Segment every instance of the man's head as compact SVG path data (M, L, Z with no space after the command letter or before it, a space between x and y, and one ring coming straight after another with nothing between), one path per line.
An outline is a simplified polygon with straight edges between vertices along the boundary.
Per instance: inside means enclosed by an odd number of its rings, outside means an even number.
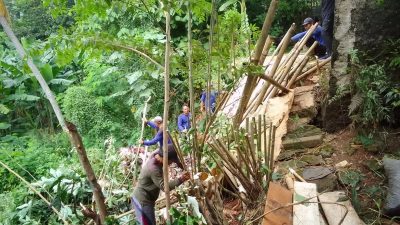
M183 167L172 144L169 144L168 147L168 164L170 164L174 162L181 168L183 168ZM162 164L163 160L163 149L159 149L155 154L155 158L156 158L158 162Z
M313 24L314 22L315 21L311 18L310 17L306 18L303 22L303 24L302 24L305 30L309 30Z
M189 114L190 109L189 108L187 105L185 105L182 107L182 111L185 115Z
M157 117L154 117L153 121L159 128L161 126L163 121L161 116L156 116Z

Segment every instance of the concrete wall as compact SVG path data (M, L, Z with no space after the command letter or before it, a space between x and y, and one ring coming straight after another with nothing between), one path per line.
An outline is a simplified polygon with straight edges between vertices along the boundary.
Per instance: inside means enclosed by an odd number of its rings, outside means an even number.
M329 99L336 95L338 90L345 85L348 85L350 81L349 66L349 54L351 50L356 49L368 53L372 57L378 52L384 41L390 38L400 38L400 0L386 0L381 4L377 4L377 0L336 0L335 5L334 37L332 63L332 69L329 84ZM349 94L346 94L331 103L326 102L322 108L322 117L324 129L329 132L334 132L347 126L351 121L348 116L348 106L351 100Z

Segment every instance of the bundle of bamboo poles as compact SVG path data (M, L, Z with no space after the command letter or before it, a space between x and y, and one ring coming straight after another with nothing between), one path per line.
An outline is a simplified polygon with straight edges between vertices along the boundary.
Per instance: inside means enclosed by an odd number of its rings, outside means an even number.
M258 79L253 89L258 85L262 85L260 91L256 93L253 93L247 106L244 114L243 119L255 112L261 104L270 98L274 97L281 92L286 93L299 81L316 71L322 66L330 62L330 58L327 59L310 68L306 67L309 60L313 55L315 47L317 46L317 42L314 42L304 55L299 55L302 49L319 24L314 24L307 32L305 36L300 41L296 43L292 50L285 56L283 56L289 45L291 36L293 35L294 27L293 23L277 47L266 63L265 62L266 56L271 44L271 38L268 36L263 49L263 53L259 63L261 65L265 65L265 74L260 74Z
M268 184L271 178L271 173L273 166L275 135L276 127L267 121L265 116L258 115L258 118L246 118L246 128L237 130L233 125L228 129L226 137L222 138L210 137L207 143L218 156L220 158L213 158L216 164L228 177L232 186L234 186L239 194L238 197L246 204L252 204L256 203L262 193L265 193L268 188Z

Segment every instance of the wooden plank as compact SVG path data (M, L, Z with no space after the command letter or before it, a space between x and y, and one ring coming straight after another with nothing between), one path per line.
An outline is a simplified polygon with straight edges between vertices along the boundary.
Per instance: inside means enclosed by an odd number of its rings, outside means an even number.
M336 191L334 192L329 192L322 194L318 197L321 202L331 202L335 203L336 202L342 204L346 206L348 210L348 212L342 224L343 225L366 225L358 216L351 204L349 200L344 201L340 201L341 198L346 197L345 193L341 191ZM321 203L324 213L329 225L337 225L344 216L346 211L344 207L336 204L325 204Z
M266 204L265 209L265 213L276 208L292 203L292 196L293 196L292 192L278 184L279 183L270 182L268 191ZM290 206L275 211L268 214L264 217L262 225L292 225L292 207Z
M298 204L293 206L293 225L320 225L320 215L319 208L317 203L306 203L302 204ZM316 184L311 183L299 182L294 182L294 192L293 203L300 202L308 198L315 197L307 201L312 202L317 202L317 188Z

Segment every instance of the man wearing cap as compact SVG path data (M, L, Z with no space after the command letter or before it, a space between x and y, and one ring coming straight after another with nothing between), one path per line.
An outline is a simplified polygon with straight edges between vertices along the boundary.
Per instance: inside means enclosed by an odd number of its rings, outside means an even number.
M185 104L182 108L182 115L181 113L178 117L177 127L178 125L178 131L182 133L184 133L188 131L191 127L190 122L190 111L188 106L186 105Z
M315 55L319 57L320 58L322 58L326 56L326 49L324 40L322 37L322 27L318 25L311 36L308 40L305 45L310 48L314 42L317 41L318 43L314 50ZM314 23L313 19L309 17L304 20L303 24L302 24L305 30L304 32L299 33L295 35L291 38L292 41L297 42L301 40Z
M155 212L155 203L159 195L160 190L164 190L163 169L163 151L160 149L148 160L142 168L139 176L138 181L133 193L132 201L132 205L135 210L136 220L142 225L156 225ZM186 172L178 178L170 181L168 183L170 190L171 190L180 185L185 181L190 178L189 172ZM179 161L177 154L172 145L168 145L168 164L175 162L178 166L182 168L182 165Z
M204 110L206 109L208 113L213 113L215 110L216 105L216 101L218 94L219 93L211 89L210 94L209 101L208 103L207 95L207 91L204 91L202 92L200 100L201 100L201 104L200 107L202 112L206 111ZM212 84L211 87L212 89Z
M163 146L163 132L162 128L163 122L161 117L160 116L156 116L153 120L153 122L151 121L147 121L145 118L145 123L156 130L157 132L153 139L149 140L139 140L139 143L143 145L148 146L154 145L158 143L160 147L161 150ZM168 138L168 144L172 144L172 142L170 138Z

